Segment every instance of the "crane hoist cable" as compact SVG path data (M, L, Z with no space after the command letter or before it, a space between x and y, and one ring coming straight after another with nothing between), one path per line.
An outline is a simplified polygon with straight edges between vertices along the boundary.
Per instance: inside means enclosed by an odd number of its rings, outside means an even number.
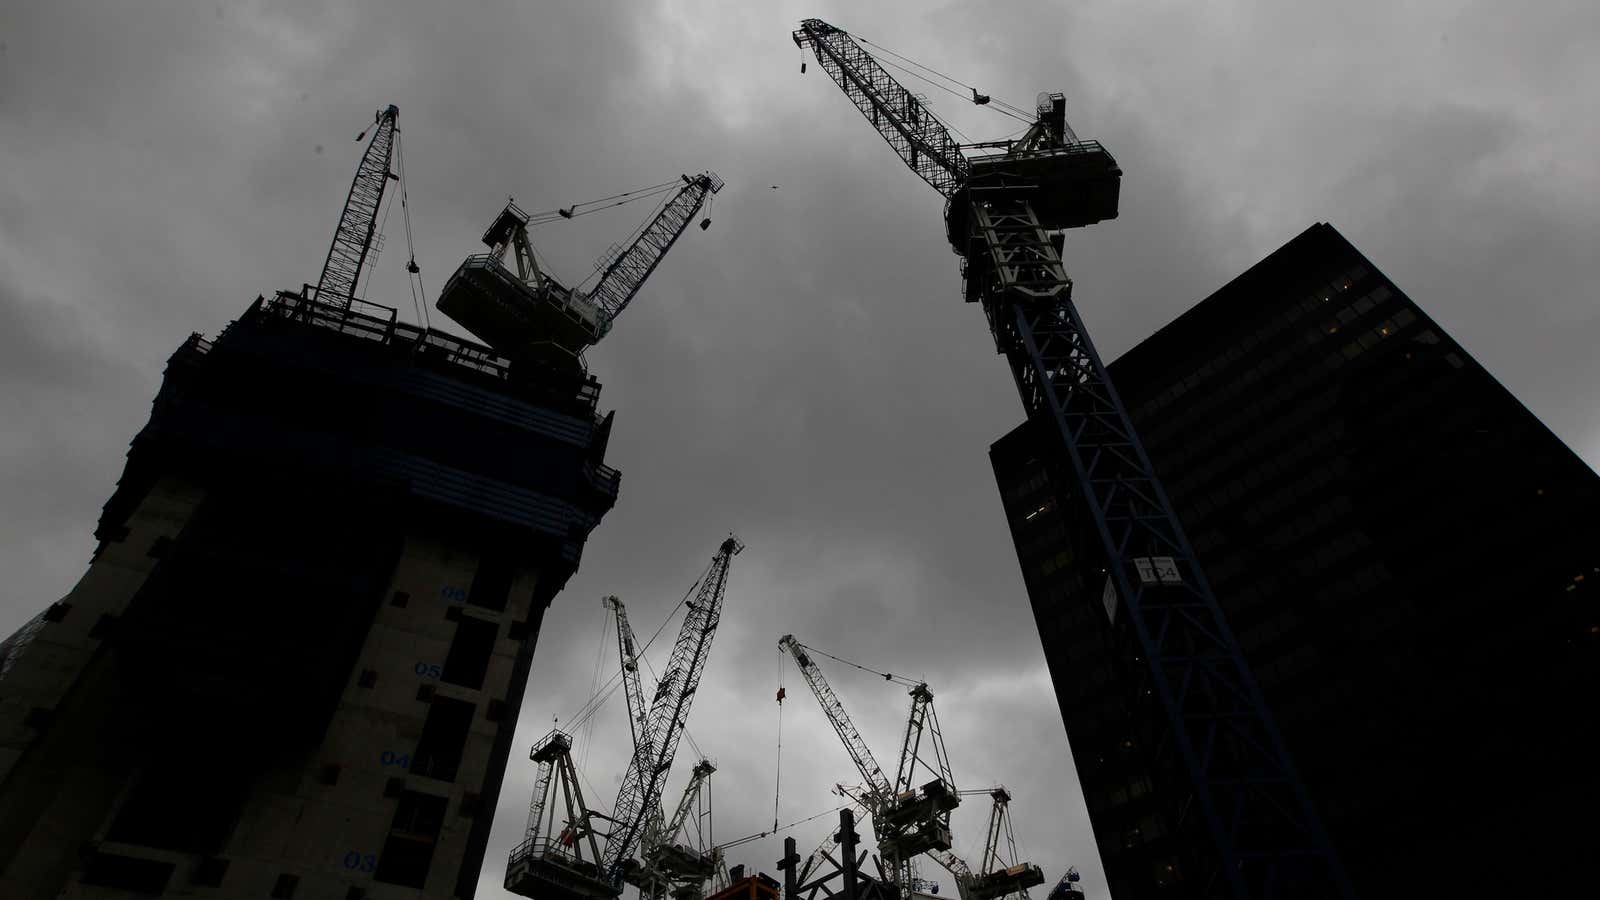
M610 607L606 606L603 610L603 614L595 660L592 668L591 685L591 696L598 692L602 673L609 629L612 613ZM586 767L592 742L593 724L592 719L580 739L584 748L578 764L580 772Z
M632 245L658 215L663 207L670 201L668 196L674 185L668 187L656 192L661 198L654 207L625 238L613 246L622 247ZM589 275L576 285L577 288L587 290L589 285L605 271L613 255L607 253L598 258Z
M773 831L778 830L778 799L784 785L784 650L779 646L778 653L778 760L773 765Z
M588 721L618 688L621 684L621 668L607 680L607 681L568 721L568 727L575 729ZM653 635L640 649L641 656L661 634L679 610L685 606L710 569L709 563L706 570L691 585L675 607L671 610Z
M372 245L365 264L368 269L367 280L360 299L365 303L370 294L372 273L376 271L377 261L381 254L387 231L387 219L393 207L396 195L391 192L386 196L382 214L374 234ZM422 319L419 311L417 320L420 324Z
M412 224L410 219L408 189L402 135L397 128L395 135L399 174L402 213L408 250L408 260L406 264L408 287L411 287L414 279L413 300L419 306L422 316L422 325L431 329L431 320L427 312L426 292L420 274L420 268L416 261Z
M717 844L714 849L724 850L791 829L810 822L827 815L834 814L855 804L844 804L805 818L781 825L775 824L773 829L748 835L734 840Z
M914 687L922 682L878 670L872 668L838 656L810 645L795 641L797 645L807 650L829 658L844 664L881 677L888 681L910 687Z
M564 219L569 220L581 217L615 207L624 205L664 194L674 190L677 185L670 184L646 193L593 208L574 212L569 208L556 215L548 215L541 217L529 217L529 227L555 222Z
M619 202L597 208L608 208L644 198L674 187L681 182L677 177L664 182L630 190L593 200L575 203L567 207L532 212L528 214L531 225L559 219L570 219L596 211L583 208L618 200Z
M856 41L872 46L912 67L923 70L971 92L969 95L951 89L902 66L879 59L880 63L892 66L910 75L975 105L988 106L996 112L1032 124L1034 117L1021 108L995 97L981 93L977 88L913 60L882 45L855 34Z

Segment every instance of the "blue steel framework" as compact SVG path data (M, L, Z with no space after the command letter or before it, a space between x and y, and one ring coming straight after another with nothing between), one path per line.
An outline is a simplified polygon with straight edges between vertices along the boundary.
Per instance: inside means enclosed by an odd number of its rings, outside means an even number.
M1099 146L1058 140L1013 147L1013 152L974 161L926 159L929 149L956 147L947 136L927 135L937 122L846 33L811 18L794 35L797 44L812 47L820 64L917 174L948 196L947 225L954 249L963 256L966 297L981 302L999 351L1006 356L1030 420L1052 422L1079 490L1073 500L1099 539L1100 561L1078 560L1079 572L1103 575L1113 642L1135 688L1126 702L1161 705L1165 730L1148 738L1144 750L1158 767L1173 767L1184 774L1187 790L1174 826L1194 836L1181 876L1207 898L1353 897L1351 888L1190 545L1071 299L1071 286L1052 234L1116 215L1114 204L1096 214L1061 201L1075 189L1086 151L1104 158L1099 180L1120 179L1120 171ZM1048 112L1043 109L1033 132L1070 136L1064 124L1041 130ZM1170 557L1173 576L1152 577L1153 561Z

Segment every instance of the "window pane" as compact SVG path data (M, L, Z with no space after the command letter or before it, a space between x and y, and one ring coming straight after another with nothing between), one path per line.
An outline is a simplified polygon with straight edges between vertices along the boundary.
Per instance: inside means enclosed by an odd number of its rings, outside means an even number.
M495 610L505 610L512 581L515 574L515 567L510 558L503 555L491 554L485 556L480 562L468 595L468 603Z
M458 623L455 637L445 662L441 677L443 681L474 689L481 688L499 630L497 624L478 619L470 615L463 615Z
M410 767L412 772L419 775L447 781L453 780L458 771L475 711L475 705L455 699L436 696L430 705L429 712Z
M447 799L409 790L401 795L396 813L374 875L375 880L416 888L424 887L445 813Z

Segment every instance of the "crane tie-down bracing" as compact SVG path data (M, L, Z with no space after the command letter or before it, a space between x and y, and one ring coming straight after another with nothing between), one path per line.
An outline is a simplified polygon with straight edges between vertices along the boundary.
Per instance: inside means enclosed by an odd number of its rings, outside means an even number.
M1172 802L1169 829L1189 833L1175 874L1202 896L1236 899L1353 897L1353 893L1227 622L1071 297L1072 284L1059 257L1062 231L1116 217L1121 170L1098 142L1078 141L1066 124L1064 97L1046 94L1033 127L1017 141L991 143L999 152L966 160L941 124L843 31L818 19L806 19L792 36L798 46L812 48L824 69L914 172L946 196L946 235L963 261L965 298L981 304L998 348L1008 362L1030 421L1056 445L1074 511L1098 553L1078 563L1085 582L1103 576L1103 589L1084 588L1073 601L1097 604L1108 638L1130 680L1129 708L1157 707L1143 718L1159 727L1135 748Z

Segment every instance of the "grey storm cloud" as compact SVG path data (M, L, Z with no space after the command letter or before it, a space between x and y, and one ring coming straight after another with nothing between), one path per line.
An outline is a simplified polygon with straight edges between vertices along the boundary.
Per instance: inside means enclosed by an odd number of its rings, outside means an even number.
M69 588L89 559L92 526L155 392L165 358L191 330L213 335L258 294L315 280L374 107L398 104L416 252L426 290L434 292L509 195L530 209L564 205L710 168L728 180L708 232L690 231L589 362L618 416L609 459L625 473L619 503L588 542L582 567L547 615L516 741L521 746L577 711L613 669L599 597L621 594L640 632L654 631L730 529L750 546L734 565L726 615L689 728L695 746L715 758L716 838L727 841L773 825L779 683L788 685L777 818L790 822L837 806L831 786L855 781L848 760L775 642L782 633L933 685L960 786L1009 785L1022 850L1053 876L1076 863L1093 898L1108 895L986 458L987 446L1022 416L978 311L959 302L957 261L944 244L939 199L900 164L814 64L803 77L789 31L815 14L1026 108L1037 90L1064 90L1078 132L1103 140L1125 169L1121 218L1072 236L1066 253L1084 315L1110 359L1316 220L1332 221L1588 460L1600 459L1600 415L1589 398L1600 371L1592 254L1599 232L1600 7L1584 2L1476 3L891 3L100 3L59 0L0 9L0 414L5 422L0 630L9 631ZM644 214L630 207L536 232L544 263L573 280ZM827 670L877 753L893 754L908 703L902 689L835 665ZM609 803L629 749L618 700L579 730L579 754L597 806ZM514 758L500 803L481 894L499 898L502 854L519 838L534 771ZM415 318L402 267L408 253L396 210L365 294ZM1005 135L1019 124L910 80L954 126L975 139ZM956 813L957 850L975 855L984 822L976 798ZM732 860L771 870L779 837L740 846ZM794 830L805 853L827 831L826 816Z

